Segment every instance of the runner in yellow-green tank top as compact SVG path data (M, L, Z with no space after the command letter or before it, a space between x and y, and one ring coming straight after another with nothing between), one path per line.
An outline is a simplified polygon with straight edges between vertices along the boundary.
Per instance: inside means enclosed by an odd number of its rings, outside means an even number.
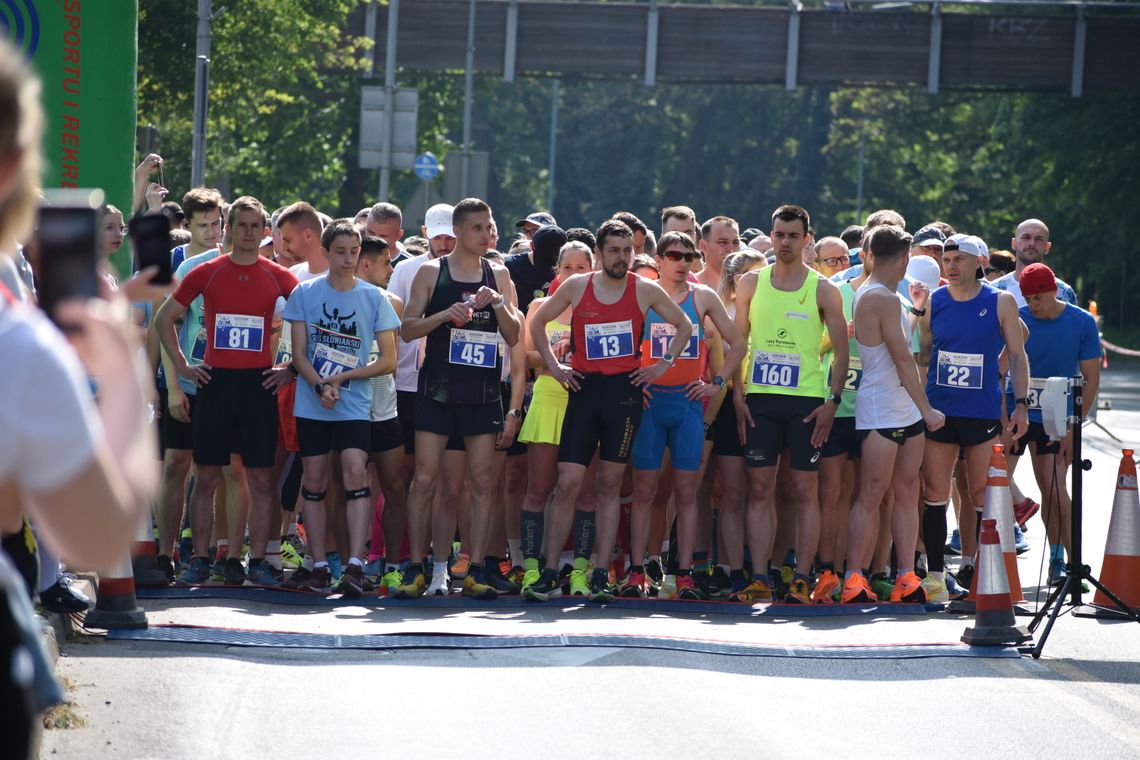
M798 507L795 543L797 567L784 602L811 604L808 573L815 558L820 532L820 513L817 470L821 447L828 437L848 373L848 342L840 340L834 347L830 392L826 384L828 373L819 353L825 326L831 335L846 335L847 325L838 288L804 263L801 252L811 239L809 213L801 207L786 204L773 212L771 236L777 259L772 266L746 274L737 287L736 327L749 338L749 350L744 367L745 377L735 385L733 402L737 410L749 482L746 530L755 571L751 584L733 597L743 602L772 601L773 582L768 573L776 522L774 495L777 467L782 450L789 449L792 483Z

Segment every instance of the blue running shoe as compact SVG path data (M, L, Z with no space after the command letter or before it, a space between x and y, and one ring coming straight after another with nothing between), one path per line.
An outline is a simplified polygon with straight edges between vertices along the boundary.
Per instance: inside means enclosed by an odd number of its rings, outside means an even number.
M187 567L178 578L178 583L186 585L198 586L204 584L209 581L211 574L211 570L208 561L203 557L193 557Z
M270 563L266 560L262 560L261 562L249 568L245 578L245 585L268 587L277 587L279 582Z
M329 570L331 574L333 582L338 582L343 572L343 565L338 552L329 552L326 559L327 559Z
M954 529L948 542L945 547L945 554L949 556L961 556L961 537L958 529Z
M1056 558L1051 561L1048 578L1048 584L1051 586L1059 586L1063 584L1067 575L1066 564L1063 559Z
M1029 551L1030 546L1019 525L1015 523L1013 527L1014 535L1015 549L1017 556Z
M363 566L364 575L371 578L374 578L382 574L383 568L382 560L378 557L377 559L366 563Z

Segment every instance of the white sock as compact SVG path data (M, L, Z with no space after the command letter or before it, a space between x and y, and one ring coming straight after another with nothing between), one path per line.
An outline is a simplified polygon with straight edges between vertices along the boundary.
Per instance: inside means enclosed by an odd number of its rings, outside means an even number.
M266 552L265 559L269 561L271 566L275 569L282 570L281 551L281 544L280 540L268 541Z
M435 561L433 565L433 577L449 577L449 570L447 561Z
M354 556L349 558L348 565L355 565L359 567L363 567L363 563L359 557Z
M973 567L975 563L974 557L963 557L961 561L961 568L969 567Z

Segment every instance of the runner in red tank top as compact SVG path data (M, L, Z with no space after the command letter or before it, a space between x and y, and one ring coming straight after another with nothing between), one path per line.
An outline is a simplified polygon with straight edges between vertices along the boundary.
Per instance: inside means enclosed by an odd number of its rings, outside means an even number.
M642 387L655 382L675 363L675 358L687 345L693 328L690 320L659 285L628 273L633 253L633 233L625 223L610 219L599 228L595 250L600 271L571 277L537 309L527 326L553 377L571 391L561 436L557 483L551 512L553 523L546 535L546 557L557 557L567 536L572 509L587 470L600 444L597 474L598 547L607 559L617 533L620 483L642 413ZM571 578L571 594L602 600L608 598L608 571L600 566L587 578L590 556L594 546L595 514L580 510L574 516L574 568ZM651 307L677 330L660 362L641 368L640 342L645 316ZM572 307L572 353L570 366L557 361L546 338L546 324ZM540 593L556 595L558 567L548 567L535 585Z

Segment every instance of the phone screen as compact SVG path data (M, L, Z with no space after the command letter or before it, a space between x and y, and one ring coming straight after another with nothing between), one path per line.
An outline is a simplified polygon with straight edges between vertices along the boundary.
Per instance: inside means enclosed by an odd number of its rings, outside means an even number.
M42 309L54 320L55 305L69 298L95 298L99 292L99 277L97 265L98 227L98 212L91 207L59 206L42 206L39 210L38 238L40 254L39 301Z
M159 213L133 218L128 225L138 267L142 269L157 265L159 272L149 281L154 284L170 284L173 276L168 217Z

